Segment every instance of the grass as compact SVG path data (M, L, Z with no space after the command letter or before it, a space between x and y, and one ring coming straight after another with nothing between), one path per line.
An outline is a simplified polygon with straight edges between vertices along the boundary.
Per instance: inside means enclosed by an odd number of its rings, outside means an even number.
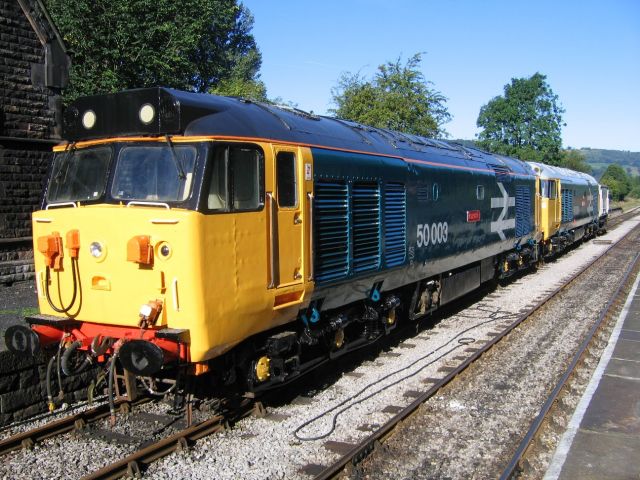
M624 210L622 211L627 211L632 208L640 206L640 198L632 198L628 197L623 201L616 201L611 203L611 207L614 208L620 207Z
M5 310L0 309L0 315L14 315L27 316L34 315L39 313L39 309L34 307L25 307L27 308L15 309L3 309Z

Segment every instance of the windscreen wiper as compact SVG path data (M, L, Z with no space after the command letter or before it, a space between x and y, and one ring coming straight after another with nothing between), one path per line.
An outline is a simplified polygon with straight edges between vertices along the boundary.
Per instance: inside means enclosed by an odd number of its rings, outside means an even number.
M178 178L181 180L186 180L186 175L183 166L180 160L175 151L174 146L168 133L165 137L170 149L172 157L178 173Z
M62 179L65 174L66 176L66 170L68 167L69 162L76 148L76 142L74 142L70 145L67 145L67 148L65 150L65 154L61 161L60 166L56 175L55 179L58 183Z

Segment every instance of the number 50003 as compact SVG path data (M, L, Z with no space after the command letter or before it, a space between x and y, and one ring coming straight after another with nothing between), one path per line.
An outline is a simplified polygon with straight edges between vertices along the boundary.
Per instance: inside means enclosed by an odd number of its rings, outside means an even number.
M417 246L420 247L439 244L447 242L448 236L448 222L437 222L439 223L425 224L418 224L417 229Z

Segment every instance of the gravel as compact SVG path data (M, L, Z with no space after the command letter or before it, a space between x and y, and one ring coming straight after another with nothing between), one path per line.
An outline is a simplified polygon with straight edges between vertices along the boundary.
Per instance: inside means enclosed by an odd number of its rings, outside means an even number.
M522 310L534 303L610 246L591 242L528 275L492 292L481 300L385 352L373 360L363 362L351 371L346 371L329 386L317 392L307 393L283 405L267 405L268 414L265 418L247 417L229 430L203 439L188 451L174 454L151 465L148 472L151 478L165 479L184 478L222 478L270 479L307 478L302 469L309 464L326 465L340 456L324 446L327 441L353 444L366 437L371 430L385 423L393 415L384 411L388 406L403 407L412 401L411 391L422 390L432 379L445 377L447 367L455 366L470 354L466 349L479 347L493 338L492 334L512 322ZM467 394L456 397L442 394L424 406L414 418L424 415L424 422L410 421L379 451L388 450L392 455L373 455L363 468L363 472L373 478L484 477L492 461L497 435L504 431L509 440L520 431L521 418L536 402L530 396L553 381L539 379L533 375L554 367L559 352L551 346L559 344L570 352L575 338L588 327L584 319L602 306L598 296L582 295L581 300L571 300L571 308L585 308L571 321L560 315L548 313L532 331L534 336L508 342L501 355L486 354L503 367L501 375L485 373L483 367L474 369L465 385ZM32 451L18 452L5 457L0 472L2 478L17 478L28 473L31 478L76 478L127 453L129 448L70 435L44 443ZM616 240L628 232L639 221L629 221L600 239Z

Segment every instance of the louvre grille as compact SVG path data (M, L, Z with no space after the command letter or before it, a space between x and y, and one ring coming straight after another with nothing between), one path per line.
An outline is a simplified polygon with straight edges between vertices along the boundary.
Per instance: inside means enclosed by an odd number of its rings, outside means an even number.
M358 273L376 269L380 266L381 250L380 190L378 183L353 183L352 188L353 252L353 272Z
M345 277L349 273L350 237L348 186L344 183L318 182L315 187L315 236L315 257L316 281L321 282L327 282Z
M527 234L531 231L531 194L529 188L526 186L516 186L516 222L515 233L516 237L521 237Z
M572 190L568 189L562 189L561 193L562 199L562 222L568 222L573 220L573 194Z
M492 165L491 167L494 171L496 176L496 180L499 182L507 182L511 180L510 174L510 170L506 167L502 166Z
M403 184L397 183L388 183L385 188L384 214L385 236L385 260L386 266L391 267L404 263L406 255L406 192Z

